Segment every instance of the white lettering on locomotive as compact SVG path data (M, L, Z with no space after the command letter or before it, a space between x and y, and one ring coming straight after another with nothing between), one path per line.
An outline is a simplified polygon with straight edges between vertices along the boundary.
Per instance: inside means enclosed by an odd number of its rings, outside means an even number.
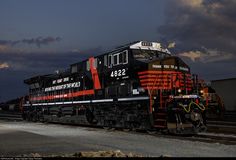
M170 66L168 65L164 65L164 68L170 68Z
M161 65L154 65L153 63L152 67L155 68L161 68Z
M56 86L49 87L45 88L45 92L47 92L52 91L65 89L74 88L80 87L80 82L72 82L74 83L70 83Z
M112 71L110 75L110 77L116 77L125 76L126 74L126 69L120 69L118 70Z
M178 66L172 65L164 65L163 64L163 68L168 69L170 68L173 69L177 70L178 68ZM152 67L153 68L159 69L162 68L162 66L161 65L157 65L153 64ZM185 67L179 67L179 70L185 71L189 71L189 69Z
M189 69L185 67L179 67L181 71L182 70L185 71L189 71Z

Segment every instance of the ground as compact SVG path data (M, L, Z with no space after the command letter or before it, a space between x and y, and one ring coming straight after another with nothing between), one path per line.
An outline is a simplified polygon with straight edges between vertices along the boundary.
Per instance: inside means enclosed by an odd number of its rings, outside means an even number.
M216 143L208 143L175 139L171 139L163 137L154 136L146 134L142 134L118 131L109 131L98 128L94 128L75 126L52 124L21 122L23 121L18 122L0 121L0 156L16 156L34 154L38 154L43 156L54 155L72 154L82 151L98 151L119 150L124 153L130 153L152 157L166 156L177 157L236 157L236 145L227 145Z

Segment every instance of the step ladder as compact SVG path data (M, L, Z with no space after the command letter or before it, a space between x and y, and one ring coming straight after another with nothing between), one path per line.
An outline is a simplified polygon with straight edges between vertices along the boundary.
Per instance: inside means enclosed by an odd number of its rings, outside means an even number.
M167 114L165 109L158 109L158 111L153 113L153 115L154 127L160 129L166 129L167 127Z

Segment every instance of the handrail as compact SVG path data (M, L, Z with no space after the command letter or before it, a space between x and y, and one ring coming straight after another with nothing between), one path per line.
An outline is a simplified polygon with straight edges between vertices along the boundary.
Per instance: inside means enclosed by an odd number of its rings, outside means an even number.
M188 109L186 109L186 107L181 103L178 104L182 107L183 107L184 110L188 113L189 113L191 108L192 104L196 105L200 110L204 111L205 110L205 106L201 104L198 104L192 101L191 101L188 106Z

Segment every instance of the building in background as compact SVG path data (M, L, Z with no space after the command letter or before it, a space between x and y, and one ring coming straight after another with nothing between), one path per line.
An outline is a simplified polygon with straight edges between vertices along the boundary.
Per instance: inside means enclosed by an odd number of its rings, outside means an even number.
M228 78L230 79L213 80L211 81L211 85L213 89L215 89L217 94L222 98L224 105L226 111L236 111L236 78Z

